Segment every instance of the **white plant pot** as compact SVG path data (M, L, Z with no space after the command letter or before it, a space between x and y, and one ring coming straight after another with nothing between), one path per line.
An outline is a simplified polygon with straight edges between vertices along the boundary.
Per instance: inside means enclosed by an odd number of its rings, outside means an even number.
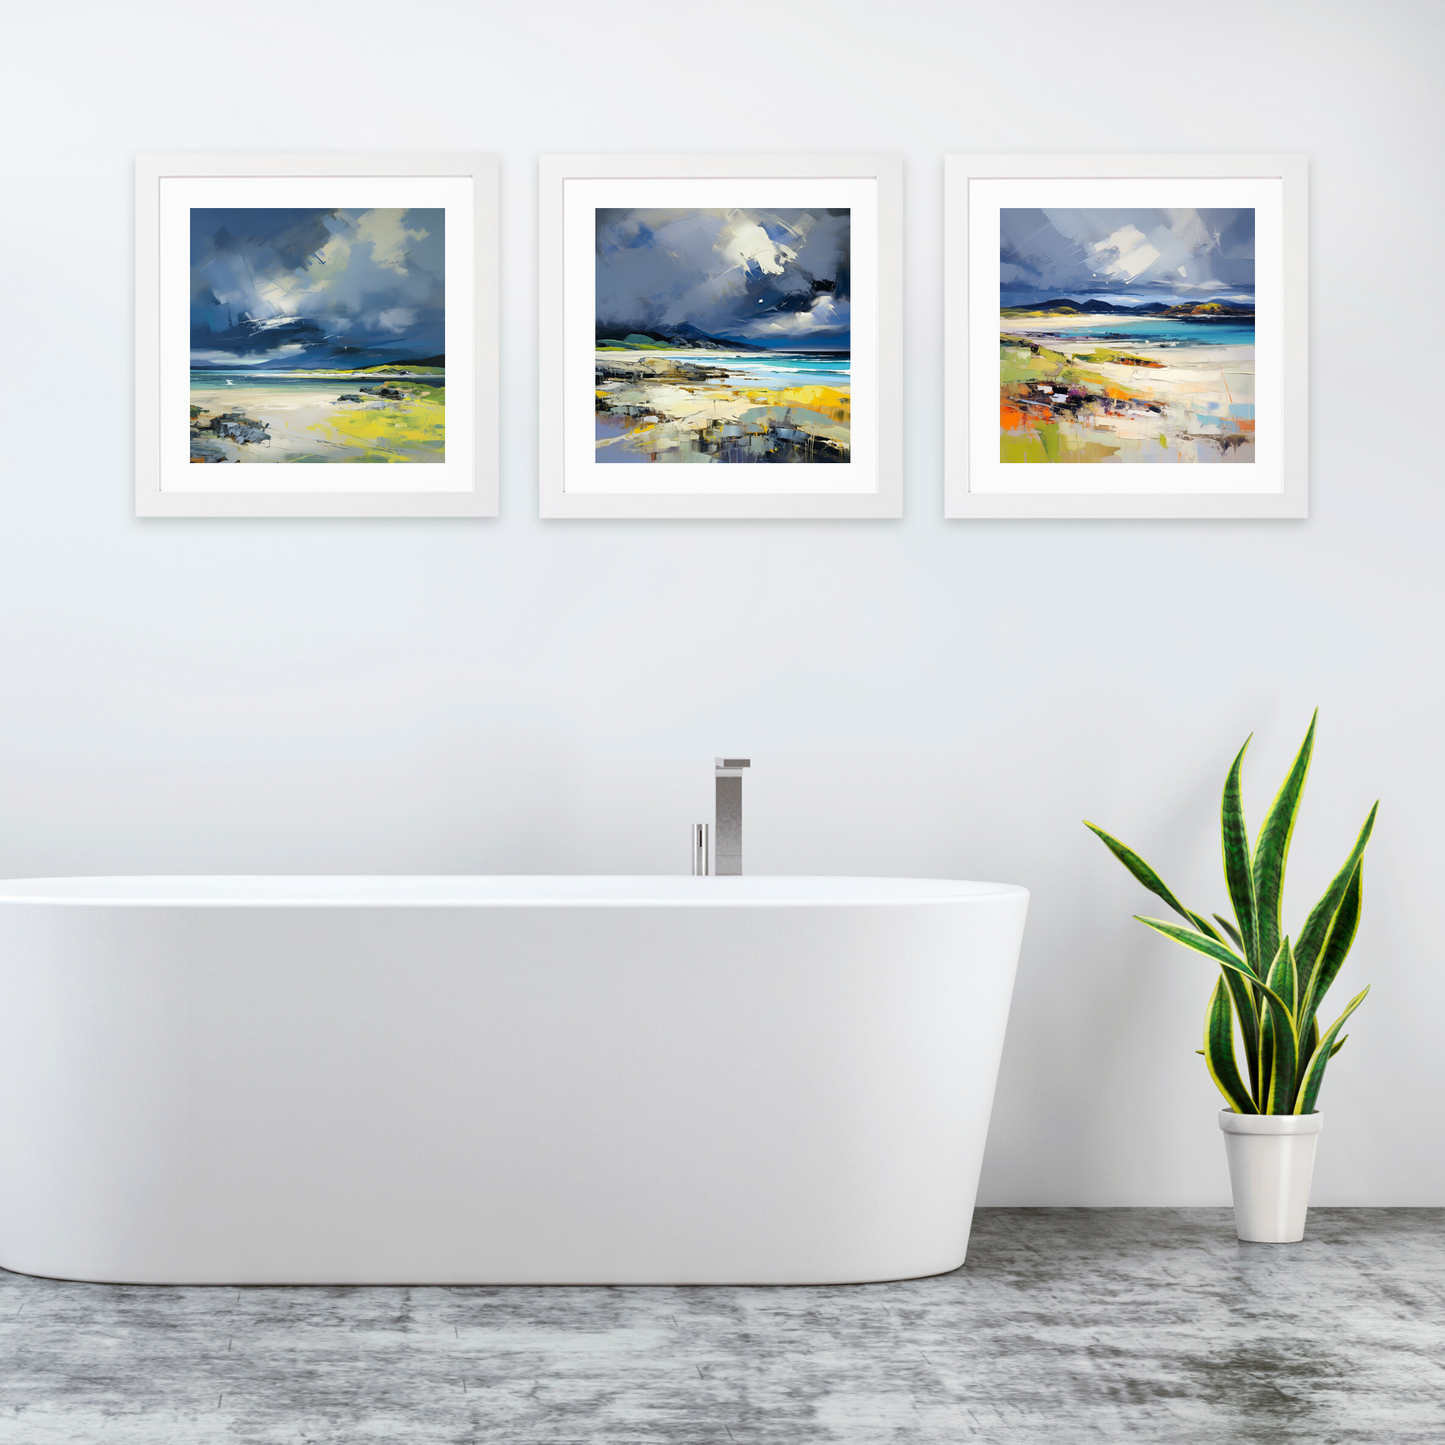
M1255 1242L1297 1242L1303 1239L1318 1136L1322 1126L1322 1115L1248 1115L1222 1109L1218 1120L1224 1135L1232 1186L1237 1234L1240 1240Z

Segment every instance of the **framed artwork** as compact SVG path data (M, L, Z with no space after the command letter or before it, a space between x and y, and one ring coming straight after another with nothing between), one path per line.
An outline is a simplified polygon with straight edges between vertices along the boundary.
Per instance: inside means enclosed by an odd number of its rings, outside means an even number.
M540 511L547 518L888 518L902 515L900 412L900 285L901 167L896 158L872 156L591 156L544 156L541 164Z
M137 347L136 512L148 517L496 516L497 512L497 161L493 156L468 154L148 154L137 157Z
M954 155L945 159L945 514L950 517L1301 518L1307 516L1307 164L1303 156L1078 156Z

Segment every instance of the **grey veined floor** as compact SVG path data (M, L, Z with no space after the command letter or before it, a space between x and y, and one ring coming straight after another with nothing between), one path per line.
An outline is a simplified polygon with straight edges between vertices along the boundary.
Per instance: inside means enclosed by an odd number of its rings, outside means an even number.
M343 1442L347 1445L652 1445L935 1445L1137 1440L1156 1442L1445 1442L1445 1210L1312 1210L1307 1241L1294 1247L1238 1244L1227 1210L979 1210L968 1265L951 1275L881 1286L775 1288L189 1288L83 1285L0 1274L0 1442L129 1445Z

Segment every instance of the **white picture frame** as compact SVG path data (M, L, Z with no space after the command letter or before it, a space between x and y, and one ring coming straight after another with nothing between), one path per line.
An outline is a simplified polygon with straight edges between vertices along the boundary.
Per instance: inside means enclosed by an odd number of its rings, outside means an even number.
M945 156L945 516L949 518L1226 518L1297 519L1308 516L1308 166L1303 155L987 155ZM1000 216L1002 207L1197 206L1255 207L1257 300L1250 299L1249 385L1254 388L1247 424L1250 462L1234 465L1120 465L1115 461L1082 461L1075 465L1027 466L1001 457L1000 386ZM1129 260L1107 253L1122 270L1104 281L1133 281Z
M494 517L498 515L498 161L494 155L474 153L148 154L136 159L136 394L135 511L139 517ZM392 463L296 466L266 459L243 467L193 467L185 430L177 431L181 392L191 387L189 211L194 207L379 207L378 215L405 215L407 207L445 208L444 378L427 382L440 397L445 418L426 464L410 459ZM276 317L240 313L245 325L287 324L284 295ZM398 308L382 326L400 331L410 313Z
M901 163L896 157L873 155L547 155L540 161L540 515L544 518L895 518L902 516L901 413ZM848 462L841 466L806 460L787 466L604 466L596 463L596 210L599 206L654 207L787 206L848 208L853 264L851 276L848 410L833 415L847 417ZM802 446L808 434L785 411L783 418Z

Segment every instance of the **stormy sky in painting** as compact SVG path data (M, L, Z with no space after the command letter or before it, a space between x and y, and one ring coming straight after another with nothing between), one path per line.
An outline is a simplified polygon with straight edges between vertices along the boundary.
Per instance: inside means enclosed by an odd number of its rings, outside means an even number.
M304 369L335 365L351 367L444 355L444 211L440 209L195 209L191 210L191 365L198 368Z
M1253 208L1181 209L1077 208L1059 209L1003 208L1000 212L1001 248L1001 305L1022 306L1045 299L1101 299L1117 304L1219 300L1252 305L1254 297L1255 222Z
M596 319L599 333L644 332L684 336L694 333L776 349L849 349L849 296L850 212L846 209L734 209L708 210L598 209L596 213Z

